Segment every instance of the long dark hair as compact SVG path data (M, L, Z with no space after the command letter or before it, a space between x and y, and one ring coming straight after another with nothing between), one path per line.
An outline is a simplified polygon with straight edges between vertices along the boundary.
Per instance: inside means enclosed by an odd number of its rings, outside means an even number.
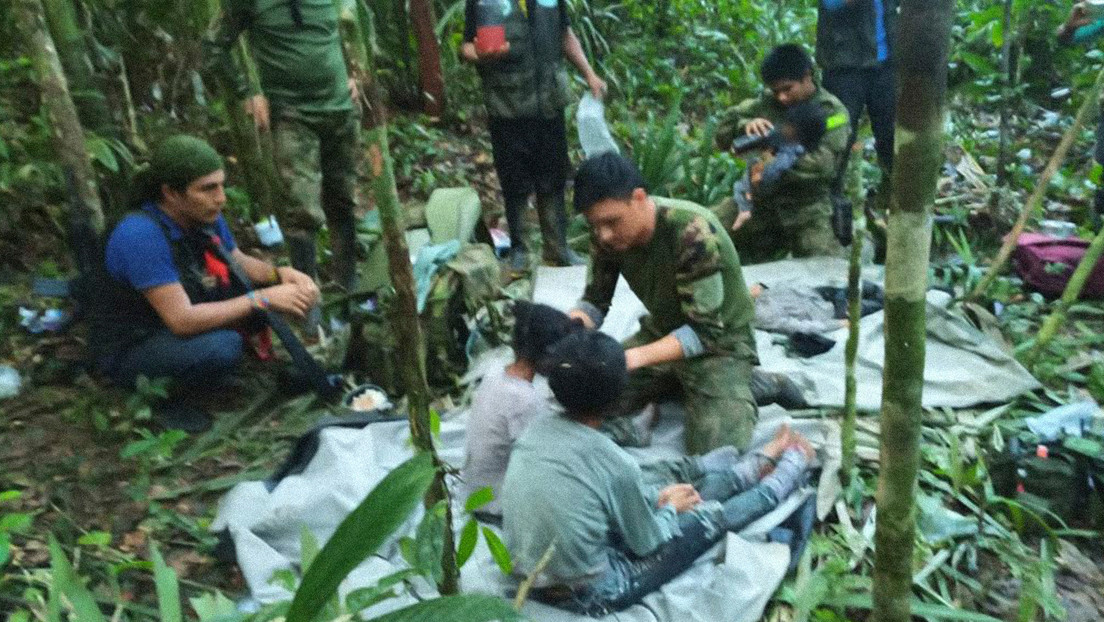
M515 322L513 332L513 347L516 357L531 362L541 374L545 372L547 354L550 348L568 335L583 329L582 324L550 306L526 301L517 301L514 306Z

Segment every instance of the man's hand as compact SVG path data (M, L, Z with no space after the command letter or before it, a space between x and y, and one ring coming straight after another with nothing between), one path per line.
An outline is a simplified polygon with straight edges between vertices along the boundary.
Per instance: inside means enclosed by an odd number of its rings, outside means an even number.
M773 130L774 126L772 122L764 118L755 118L747 123L745 127L745 133L749 136L766 136Z
M596 326L590 316L581 310L577 309L573 309L568 312L569 318L581 321L584 327L591 330L595 330Z
M352 77L349 77L348 82L348 86L350 93L350 97L354 104L354 105L359 107L359 91L356 79Z
M752 216L752 212L748 211L749 212L739 212L732 225L730 229L734 232L739 230Z
M256 94L243 102L244 111L253 118L256 129L260 131L267 131L270 126L270 114L269 103L266 96L262 94Z
M503 46L495 50L487 51L481 51L478 44L478 36L472 41L461 44L461 55L464 60L476 64L500 59L509 53L510 47L510 42L506 41Z
M595 99L603 100L608 89L607 83L599 77L593 71L586 76L587 85Z
M259 290L258 295L268 299L271 309L301 318L305 316L316 301L316 296L298 285L290 283L286 283L272 286Z
M674 484L664 488L659 491L657 502L657 507L661 508L670 505L675 508L677 513L683 513L691 510L699 504L702 500L699 493L689 484Z
M295 285L314 298L312 302L316 303L320 295L320 289L310 276L291 267L284 266L277 268L277 273L280 278L281 284L291 284Z

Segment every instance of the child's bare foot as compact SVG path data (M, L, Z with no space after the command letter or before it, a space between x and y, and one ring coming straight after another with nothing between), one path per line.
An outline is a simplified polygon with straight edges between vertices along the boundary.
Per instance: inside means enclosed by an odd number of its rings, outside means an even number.
M790 437L790 443L787 448L794 448L800 450L809 461L816 457L816 450L806 438L795 432L791 432Z

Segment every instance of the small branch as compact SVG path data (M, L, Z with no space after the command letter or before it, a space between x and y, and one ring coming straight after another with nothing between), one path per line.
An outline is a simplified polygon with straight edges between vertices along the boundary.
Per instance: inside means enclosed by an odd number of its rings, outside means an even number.
M544 570L550 562L555 551L555 540L549 545L536 565L533 571L521 584L514 601L514 606L515 610L520 611L536 579Z

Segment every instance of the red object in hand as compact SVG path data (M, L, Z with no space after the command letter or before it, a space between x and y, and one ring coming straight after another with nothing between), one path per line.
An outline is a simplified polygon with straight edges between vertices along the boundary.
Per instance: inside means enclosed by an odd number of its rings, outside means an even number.
M478 27L475 41L478 54L491 54L499 51L504 47L506 42L505 29L504 25L500 24L488 25Z

